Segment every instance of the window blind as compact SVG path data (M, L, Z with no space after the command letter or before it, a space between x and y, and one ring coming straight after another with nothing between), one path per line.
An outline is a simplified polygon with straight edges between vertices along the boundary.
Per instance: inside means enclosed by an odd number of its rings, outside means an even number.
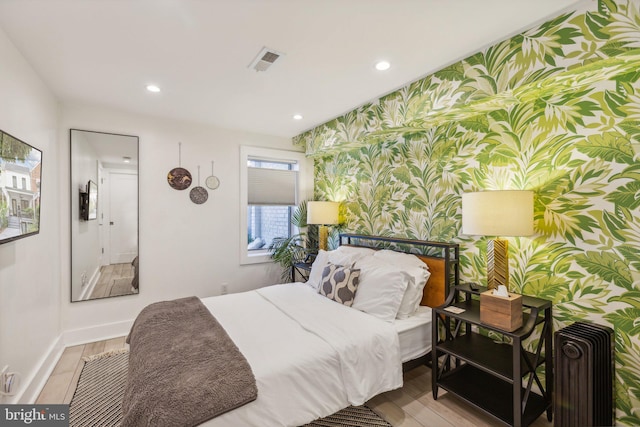
M283 205L292 206L297 205L297 171L291 170L283 170L254 167L247 167L248 179L248 205Z

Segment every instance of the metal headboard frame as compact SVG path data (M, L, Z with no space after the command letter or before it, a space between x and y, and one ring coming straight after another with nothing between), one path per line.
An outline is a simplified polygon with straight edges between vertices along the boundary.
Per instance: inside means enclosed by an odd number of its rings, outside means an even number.
M362 246L374 248L378 248L377 243L386 243L404 245L422 249L430 252L428 253L420 254L444 259L445 267L445 277L447 277L449 282L446 291L445 299L447 299L453 288L459 284L460 278L459 266L460 262L459 249L459 245L455 243L428 241L413 239L402 238L345 233L339 235L338 245ZM368 242L372 242L375 244L362 244L361 241ZM440 252L435 254L432 252Z

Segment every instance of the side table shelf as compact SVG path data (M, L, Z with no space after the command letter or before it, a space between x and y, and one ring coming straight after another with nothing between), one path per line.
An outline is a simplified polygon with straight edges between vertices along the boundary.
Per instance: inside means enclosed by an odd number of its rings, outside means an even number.
M552 308L550 300L523 296L523 326L512 332L507 332L480 322L480 304L477 296L486 289L471 290L467 285L458 285L443 306L433 309L432 335L435 343L432 353L432 396L437 400L439 387L454 394L505 424L520 427L529 425L546 411L548 420L552 419L552 403L551 399L553 379L552 362ZM534 353L523 349L523 341L530 337L537 325L542 325L541 334ZM478 328L493 332L511 340L511 344L495 341L477 332ZM465 310L460 313L453 313L444 309L452 305ZM543 384L539 377L540 367L544 367L545 379ZM532 390L534 382L540 392ZM522 379L528 375L527 381Z

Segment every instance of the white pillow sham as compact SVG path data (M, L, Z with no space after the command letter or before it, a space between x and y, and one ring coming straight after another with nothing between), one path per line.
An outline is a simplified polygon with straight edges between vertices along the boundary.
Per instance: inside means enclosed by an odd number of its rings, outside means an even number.
M387 262L408 273L412 279L407 287L399 308L397 314L397 319L405 319L413 315L419 306L423 293L423 289L431 274L426 264L414 255L390 250L381 250L374 253L374 259Z
M321 281L324 268L327 263L328 252L320 249L312 265L311 271L307 280L307 284L311 286L317 290L319 287Z
M338 249L330 251L320 250L319 251L313 264L307 283L314 288L318 289L320 285L324 268L329 262L336 265L347 266L353 265L357 260L367 256L372 256L375 250L367 248L362 248L348 247L340 246Z
M337 248L334 252L347 256L356 257L359 259L363 258L363 257L372 255L377 251L371 248L350 246L346 246L342 245Z
M332 251L327 251L320 249L316 258L311 266L311 272L307 281L308 284L316 289L319 287L322 280L322 273L329 262L330 263L338 265L350 266L359 259L368 256L372 256L376 252L372 249L366 248L357 248L351 247L345 250L346 246L341 246L337 249Z
M360 269L360 280L352 307L372 315L388 322L393 322L396 316L406 290L412 279L405 271L385 261L369 256L356 261L355 267Z

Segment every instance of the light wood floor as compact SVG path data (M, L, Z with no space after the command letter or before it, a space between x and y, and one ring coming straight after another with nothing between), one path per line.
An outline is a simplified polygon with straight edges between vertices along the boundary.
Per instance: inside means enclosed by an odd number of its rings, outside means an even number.
M465 402L441 389L439 391L438 400L434 400L431 391L431 369L426 367L422 366L404 374L404 384L402 388L379 395L368 401L367 405L395 427L494 427L501 424L493 418L486 415ZM531 426L538 427L551 427L553 423L547 421L546 414L537 419ZM486 391L491 394L491 389Z
M73 346L66 348L46 383L35 404L68 404L73 396L83 365L82 358L107 351L115 350L124 348L129 346L125 342L125 337L116 338L82 345Z
M119 264L113 264L102 266L101 269L100 276L89 298L87 299L93 299L113 296L128 295L138 292L129 285L134 276L134 268L131 263L121 263ZM124 285L119 284L120 279L126 279Z
M492 427L498 424L494 419L485 415L456 397L441 390L437 401L433 400L431 389L431 370L423 366L406 373L404 377L404 386L400 389L381 394L370 400L367 405L395 427ZM127 347L124 337L66 348L40 395L36 403L48 404L69 403L75 390L83 366L82 357ZM551 427L544 414L532 425L536 427Z

